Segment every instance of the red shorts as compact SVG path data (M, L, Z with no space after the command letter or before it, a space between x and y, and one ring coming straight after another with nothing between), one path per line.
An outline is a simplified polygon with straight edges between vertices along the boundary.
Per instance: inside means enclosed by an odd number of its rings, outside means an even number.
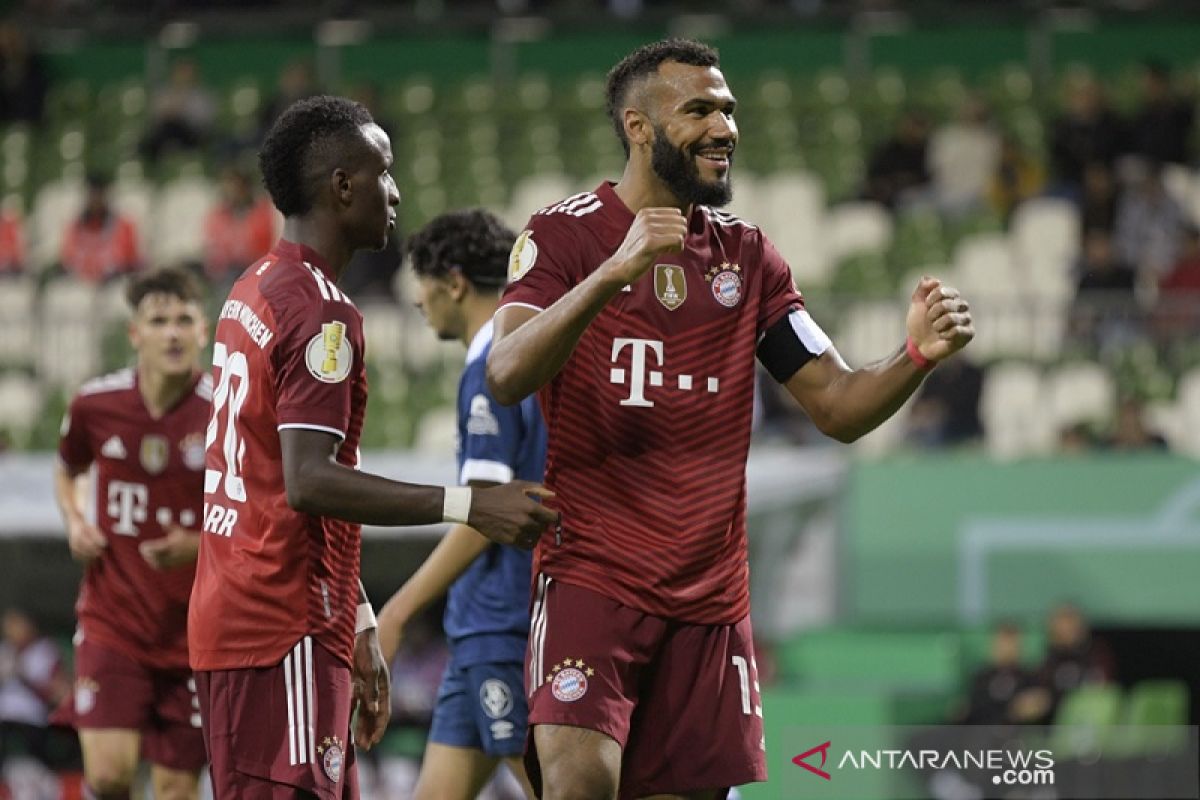
M195 672L215 800L292 800L301 790L327 800L357 800L359 795L354 749L350 742L350 723L352 696L350 669L307 636L275 667Z
M151 763L176 770L199 771L206 761L194 682L189 670L166 670L147 667L122 653L91 640L83 639L75 643L75 689L55 715L54 721L80 730L95 729L126 729L140 732L142 756Z
M749 617L730 625L698 625L678 622L643 613L587 589L554 581L543 575L538 578L526 665L530 731L526 755L526 766L540 796L540 773L532 729L539 724L558 724L587 728L607 734L623 747L620 798L724 788L767 779L761 710Z

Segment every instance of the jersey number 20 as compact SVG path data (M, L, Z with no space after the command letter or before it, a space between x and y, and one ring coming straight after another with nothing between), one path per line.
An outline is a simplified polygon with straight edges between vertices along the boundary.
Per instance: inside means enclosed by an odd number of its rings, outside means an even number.
M223 483L224 494L232 501L244 502L246 497L244 482L241 476L241 461L245 451L245 442L239 437L237 421L249 388L248 363L244 354L238 351L228 352L224 343L219 342L214 344L213 359L214 367L219 373L213 397L213 413L207 428L205 445L206 451L220 439L226 471L207 469L205 475L205 494L214 494ZM227 410L223 437L221 433L222 415Z

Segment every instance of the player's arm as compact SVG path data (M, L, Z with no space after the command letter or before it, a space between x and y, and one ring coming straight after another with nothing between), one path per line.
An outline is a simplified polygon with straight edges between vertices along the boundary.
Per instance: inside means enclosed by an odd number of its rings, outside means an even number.
M55 472L55 495L58 507L67 531L69 548L74 559L84 564L89 563L100 556L107 547L107 541L102 532L86 520L82 499L88 496L89 475L87 467L68 466L61 458L56 461Z
M451 585L489 546L490 542L477 531L465 525L453 525L418 569L395 593L383 607L378 619L380 644L385 658L390 661L398 649L405 626L426 607L446 593ZM471 481L472 486L481 487L495 484Z
M335 456L342 440L334 434L307 428L284 428L280 432L284 480L288 505L296 511L364 524L395 526L432 524L444 521L464 522L498 543L531 547L546 528L557 520L557 513L530 498L551 498L553 494L539 485L518 480L497 487L477 489L452 489L448 504L446 487L408 484L359 471L338 463ZM459 500L464 501L462 509L455 506Z
M809 360L783 384L800 404L823 433L844 442L850 442L871 431L897 411L920 384L927 371L908 354L907 343L885 359L856 370L851 370L833 347L827 348L819 357ZM913 293L906 321L908 335L922 358L933 364L947 357L966 345L975 334L968 305L956 291L931 278L923 278Z
M497 401L504 405L516 404L552 380L568 359L586 328L613 296L642 276L661 253L682 251L687 232L687 223L681 212L674 208L647 208L639 211L622 244L613 255L590 275L543 311L515 305L504 306L496 315L493 344L487 360L487 380L489 389Z

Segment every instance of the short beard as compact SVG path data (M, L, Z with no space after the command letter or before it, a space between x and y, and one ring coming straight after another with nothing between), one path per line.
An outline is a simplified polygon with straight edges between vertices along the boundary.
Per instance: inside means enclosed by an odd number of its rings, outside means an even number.
M689 153L673 146L669 141L663 129L656 125L653 128L655 136L651 153L651 168L682 204L695 204L719 207L729 204L733 196L733 185L727 170L724 181L706 182L700 176L693 152Z

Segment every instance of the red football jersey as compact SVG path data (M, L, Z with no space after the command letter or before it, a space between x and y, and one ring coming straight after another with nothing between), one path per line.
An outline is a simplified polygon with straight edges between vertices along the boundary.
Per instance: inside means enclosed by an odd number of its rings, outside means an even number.
M639 281L614 297L590 325L562 370L539 394L549 431L546 478L562 514L562 544L544 536L536 551L536 569L566 583L581 585L648 613L695 623L718 624L737 622L750 611L745 524L745 468L750 438L757 342L771 324L803 304L786 263L758 229L724 212L700 206L693 208L684 252L663 256ZM618 249L635 217L606 182L594 192L577 195L537 212L515 244L502 305L519 304L543 310L593 272Z
M194 387L160 419L153 418L145 407L133 368L95 379L84 385L72 402L63 423L58 457L73 471L96 464L95 520L108 542L107 550L86 568L76 608L81 634L148 666L166 669L188 669L187 607L196 568L192 565L159 571L145 561L138 549L141 542L162 537L173 523L193 530L199 527L204 463L203 437L212 393L209 377L197 375Z
M359 590L360 526L302 513L289 508L283 476L279 430L291 427L322 430L343 438L336 460L355 468L367 397L361 313L333 283L320 256L309 248L282 240L237 280L221 312L215 335L212 414L207 431L202 539L189 621L192 668L201 670L275 666L302 637L311 635L341 661L351 663Z

